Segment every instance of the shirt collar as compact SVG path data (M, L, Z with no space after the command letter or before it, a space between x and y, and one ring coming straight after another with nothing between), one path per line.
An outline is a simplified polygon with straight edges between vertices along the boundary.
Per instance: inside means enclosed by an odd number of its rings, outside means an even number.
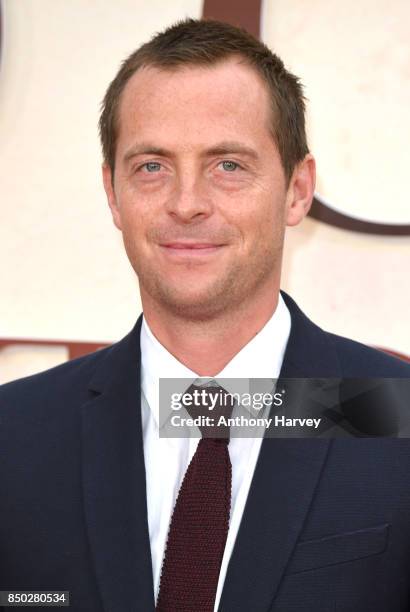
M278 306L272 316L261 330L247 343L217 375L211 378L243 379L241 392L247 392L249 388L247 380L253 378L278 379L291 328L291 319L289 311L280 293L279 294ZM150 329L143 316L140 339L141 353L141 389L158 426L162 427L169 415L164 411L159 412L159 378L166 378L187 379L187 383L181 382L181 389L175 388L175 393L183 393L199 376L179 361L159 342ZM234 387L230 388L229 381L224 381L224 388L229 392L238 392L238 381L235 381Z

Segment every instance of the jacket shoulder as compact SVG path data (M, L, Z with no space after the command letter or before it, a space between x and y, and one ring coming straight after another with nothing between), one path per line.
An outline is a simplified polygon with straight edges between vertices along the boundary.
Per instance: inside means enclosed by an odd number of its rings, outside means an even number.
M410 363L351 339L325 332L329 341L336 351L342 371L344 377L378 377L393 378L410 377Z
M297 371L299 376L316 377L376 378L410 378L410 363L392 356L380 350L375 349L356 341L324 330L308 318L291 297L286 292L281 291L282 296L290 312L292 321L291 332L285 357L287 361L287 371Z
M0 413L5 417L5 412L12 411L14 417L18 417L20 413L24 413L27 407L38 417L49 405L66 404L70 398L77 397L81 399L87 399L87 384L98 366L113 349L114 345L107 348L100 349L90 354L69 361L39 373L9 382L0 386Z

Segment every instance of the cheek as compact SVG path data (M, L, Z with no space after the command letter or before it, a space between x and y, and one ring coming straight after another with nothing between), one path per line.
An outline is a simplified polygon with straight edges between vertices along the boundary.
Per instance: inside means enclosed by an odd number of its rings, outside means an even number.
M276 203L271 200L268 205L261 208L258 213L250 217L247 230L250 237L249 243L253 251L253 258L259 258L263 257L270 259L277 256L278 251L282 251L283 245L285 228L284 213L284 207Z
M142 234L149 223L152 208L146 201L131 190L122 191L118 199L119 203L119 214L122 226L122 231L128 234Z
M257 241L262 241L275 234L278 228L284 224L284 211L283 206L279 206L271 197L269 200L265 199L261 200L254 199L251 206L247 206L247 209L238 217L241 229L245 236L248 236Z

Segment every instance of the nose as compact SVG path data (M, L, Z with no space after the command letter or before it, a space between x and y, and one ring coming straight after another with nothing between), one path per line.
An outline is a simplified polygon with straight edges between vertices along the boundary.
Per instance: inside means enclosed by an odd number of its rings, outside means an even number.
M190 223L194 221L199 221L208 217L213 213L213 205L209 192L204 181L200 177L184 176L179 177L174 192L167 202L167 212L177 220L183 223Z

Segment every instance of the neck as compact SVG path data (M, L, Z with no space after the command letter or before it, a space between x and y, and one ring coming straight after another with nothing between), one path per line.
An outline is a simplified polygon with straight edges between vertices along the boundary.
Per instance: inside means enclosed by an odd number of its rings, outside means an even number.
M276 309L279 297L279 285L272 287L257 299L254 294L248 304L243 303L236 310L228 309L213 319L202 321L187 320L168 310L153 300L141 290L141 294L144 316L153 334L164 347L183 364L200 376L216 376L248 342L260 331L272 316Z

